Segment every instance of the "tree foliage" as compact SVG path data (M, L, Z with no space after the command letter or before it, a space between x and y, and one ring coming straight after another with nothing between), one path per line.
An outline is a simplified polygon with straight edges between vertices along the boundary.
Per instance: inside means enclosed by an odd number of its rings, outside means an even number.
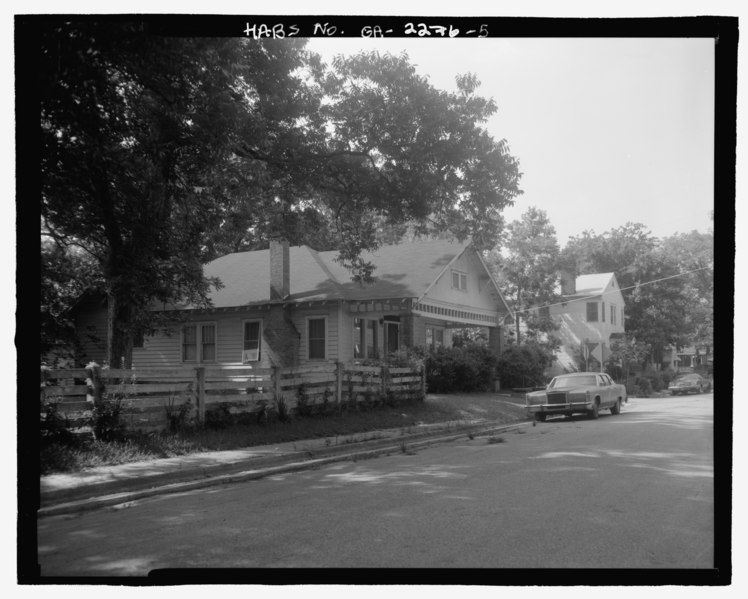
M370 277L373 266L360 260L361 251L378 247L377 224L395 232L406 222L420 234L450 233L460 239L471 238L480 248L492 245L502 230L501 210L518 194L519 167L504 141L494 141L481 125L497 109L493 101L475 96L476 79L461 77L457 94L437 90L415 72L407 57L364 53L326 65L304 49L304 40L190 39L153 36L141 22L49 22L41 26L38 60L41 99L43 233L55 239L59 247L79 247L93 258L109 302L109 357L130 356L133 337L152 326L150 306L185 302L204 307L210 282L203 277L202 263L224 253L263 247L274 234L321 249L338 248L341 260L360 280Z
M503 351L497 362L497 372L500 378L502 387L518 388L542 385L545 381L544 371L552 365L555 358L552 350L545 345L532 341L527 341L522 346L514 345Z
M66 357L60 346L74 343L74 329L69 310L72 305L87 291L101 284L96 265L90 256L78 248L69 249L58 245L49 239L43 239L41 249L40 294L41 303L40 310L40 352L43 357L52 352L56 352L56 356L49 356L50 359Z
M165 38L148 35L140 23L57 23L41 30L39 65L42 137L42 214L45 232L62 246L77 245L94 258L104 283L109 313L109 360L130 354L133 336L148 326L148 310L154 302L171 303L186 301L203 305L209 282L203 278L202 264L206 256L204 240L205 226L222 218L227 202L239 174L232 149L241 137L267 131L269 118L248 120L253 105L267 105L269 114L281 120L286 117L284 97L292 86L288 73L299 64L294 46L237 44L234 40ZM267 182L261 169L243 168L243 190L250 189L262 196Z
M698 286L708 291L711 276L703 270L698 281L684 274L693 267L706 262L709 258L689 264L689 259L681 252L689 252L688 246L692 244L694 252L702 241L706 244L698 254L705 256L709 255L704 249L708 244L702 237L679 236L663 241L653 237L643 224L628 223L600 235L590 231L571 239L562 252L562 263L569 271L578 275L600 272L614 272L625 300L625 325L627 336L649 348L648 360L657 364L662 364L664 351L669 346L679 347L695 340L698 305L694 303L694 297L699 295Z
M673 235L662 240L661 251L665 260L674 265L679 271L684 273L684 292L687 298L686 329L688 341L697 345L711 347L713 343L713 312L714 278L713 274L714 254L714 238L712 233L703 234L696 231Z
M557 298L559 247L556 237L556 232L545 211L530 207L520 219L509 224L502 239L501 249L494 249L486 254L487 263L495 275L504 296L513 303L517 318L516 325L517 342L520 343L520 321L525 320L529 338L538 341L542 334L551 332L557 328L551 319L529 308L548 305Z

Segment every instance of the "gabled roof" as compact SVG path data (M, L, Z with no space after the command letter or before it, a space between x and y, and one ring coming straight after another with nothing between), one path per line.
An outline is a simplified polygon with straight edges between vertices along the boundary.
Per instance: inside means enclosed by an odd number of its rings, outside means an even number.
M581 275L576 278L575 285L575 293L568 297L594 296L603 294L610 284L611 280L615 280L615 274L611 272L609 273L601 273Z
M351 281L351 273L335 261L336 251L318 252L306 246L291 247L289 253L290 277L290 295L286 301L293 302L337 299L352 300L373 300L391 298L420 297L451 262L468 248L470 244L439 240L429 239L384 246L375 251L362 254L362 258L376 265L373 284L361 284ZM223 288L210 290L209 296L215 308L262 304L270 301L269 249L228 254L205 265L205 276L220 278Z

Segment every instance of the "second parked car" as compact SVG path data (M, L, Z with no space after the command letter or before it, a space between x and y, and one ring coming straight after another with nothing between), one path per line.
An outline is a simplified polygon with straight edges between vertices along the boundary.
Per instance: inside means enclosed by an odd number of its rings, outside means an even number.
M698 374L687 374L678 377L669 384L668 389L672 395L695 393L702 393L711 390L711 383Z

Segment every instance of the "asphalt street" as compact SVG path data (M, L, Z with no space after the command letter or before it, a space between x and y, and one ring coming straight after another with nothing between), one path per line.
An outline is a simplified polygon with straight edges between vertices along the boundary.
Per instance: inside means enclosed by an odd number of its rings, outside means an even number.
M144 576L156 568L675 568L697 569L714 567L713 395L705 394L674 398L632 399L619 416L602 413L599 419L555 419L496 437L476 437L412 452L407 450L367 461L337 463L315 470L284 474L255 481L145 499L84 514L40 518L38 524L38 559L42 576Z

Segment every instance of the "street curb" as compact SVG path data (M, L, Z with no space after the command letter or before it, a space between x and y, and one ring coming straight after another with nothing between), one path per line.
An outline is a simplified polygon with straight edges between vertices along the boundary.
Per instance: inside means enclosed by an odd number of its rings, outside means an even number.
M279 464L316 458L342 453L348 453L393 442L394 439L416 439L458 431L465 431L487 426L489 422L484 421L454 421L424 425L421 430L406 433L401 429L387 429L368 433L385 435L377 438L354 441L358 435L351 435L343 438L340 444L297 449L281 454L240 458L227 462L198 465L184 468L175 466L171 471L137 477L127 477L123 479L111 479L95 482L83 483L68 488L41 490L40 503L42 507L53 504L69 502L126 491L138 491L173 482L187 482L221 474L227 474L245 470L267 468Z
M41 490L40 499L41 506L91 498L96 496L113 495L119 492L145 490L157 485L203 479L207 477L238 472L243 470L268 468L275 465L321 457L342 453L350 453L364 449L394 442L394 440L417 439L458 431L466 431L486 426L486 421L452 421L445 423L425 424L421 430L406 433L401 429L387 429L368 433L384 435L377 438L354 441L360 435L349 435L334 445L295 449L289 452L272 455L240 458L227 462L187 467L174 467L171 471L137 477L130 477L85 483L63 489ZM300 445L312 440L299 441Z
M274 475L318 468L328 464L345 461L354 461L373 458L383 454L402 453L406 449L420 448L454 441L471 434L476 436L518 430L531 424L526 422L499 425L483 423L462 427L446 433L442 428L438 433L430 432L378 440L359 447L354 451L340 452L338 448L325 448L325 452L333 455L298 460L303 454L308 456L311 452L301 452L271 459L279 465L266 463L257 468L246 469L247 464L220 465L158 476L159 481L152 481L156 486L139 490L118 492L68 501L40 507L37 513L39 517L85 512L106 507L121 508L134 501L152 496L183 492L220 485L251 481ZM76 489L80 495L94 490L89 486L87 491L83 488ZM192 479L175 482L165 482L173 478ZM234 471L217 474L217 472L228 468ZM73 492L60 492L68 499ZM53 493L47 500L54 502L55 498ZM123 481L119 486L128 486Z

